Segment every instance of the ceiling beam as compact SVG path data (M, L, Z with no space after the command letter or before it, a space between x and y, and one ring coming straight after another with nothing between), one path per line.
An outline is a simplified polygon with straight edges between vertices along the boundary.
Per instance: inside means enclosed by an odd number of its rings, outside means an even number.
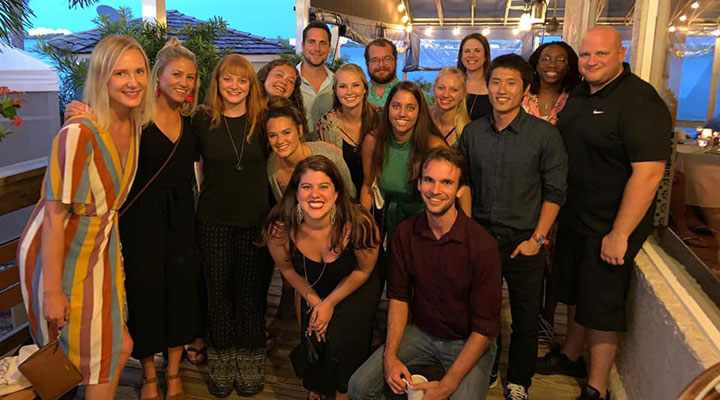
M475 14L476 0L472 0L471 5L471 26L474 26L475 20Z
M438 20L441 27L444 23L443 11L442 6L442 0L435 0L437 9Z

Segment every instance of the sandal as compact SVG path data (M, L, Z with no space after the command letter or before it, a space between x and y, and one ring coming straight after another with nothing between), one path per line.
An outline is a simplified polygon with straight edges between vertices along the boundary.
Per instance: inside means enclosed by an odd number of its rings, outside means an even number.
M187 344L184 348L185 353L185 357L191 364L196 365L201 365L205 363L207 359L206 348L199 349L191 346ZM196 355L192 356L191 357L191 353Z
M274 336L266 327L265 329L265 344L266 354L269 354L274 350L276 343Z
M184 391L173 395L166 395L165 399L168 400L186 400ZM179 374L174 374L176 375L165 375L165 378L166 382L172 380L179 380Z
M144 386L150 384L155 384L157 387L157 377L149 378L145 378L144 376L142 386ZM156 396L152 397L142 398L141 396L141 400L162 400L162 395L159 386L157 388L158 393Z
M707 236L709 236L713 235L713 231L714 231L711 227L705 224L703 224L692 227L689 229L695 233Z
M691 246L699 248L708 248L713 246L712 244L707 242L704 238L695 236L683 236L685 237L681 237L681 240L688 245Z

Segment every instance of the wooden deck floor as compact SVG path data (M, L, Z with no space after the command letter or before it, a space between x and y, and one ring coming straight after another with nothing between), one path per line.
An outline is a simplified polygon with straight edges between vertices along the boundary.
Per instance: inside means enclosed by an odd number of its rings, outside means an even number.
M277 333L277 344L275 349L266 359L266 380L263 392L250 398L258 400L276 399L281 400L306 399L307 393L295 376L288 358L289 351L298 343L298 330L295 324L280 323L273 318L276 312L281 290L279 274L276 272L269 294L268 318L270 329ZM579 395L580 385L577 379L563 376L535 376L530 392L530 398L534 400L573 400ZM187 398L197 400L215 398L207 392L205 380L207 376L202 369L183 361L180 372ZM138 399L142 372L138 361L132 359L123 372L116 398L120 400ZM501 375L507 367L507 347L509 343L510 313L506 291L504 292L502 312L503 356L501 367ZM566 319L564 306L559 306L556 324L556 340L564 339ZM502 388L498 386L490 391L488 399L493 400L503 399ZM162 358L157 356L158 371L163 371ZM234 393L227 399L239 399L243 398ZM380 310L377 318L383 318ZM541 349L540 354L544 353L548 349ZM80 392L76 398L82 398Z

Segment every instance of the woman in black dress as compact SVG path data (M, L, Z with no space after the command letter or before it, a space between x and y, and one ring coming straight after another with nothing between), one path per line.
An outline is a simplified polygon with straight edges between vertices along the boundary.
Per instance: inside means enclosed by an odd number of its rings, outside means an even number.
M167 385L166 399L178 400L185 398L178 372L184 346L195 339L202 314L199 305L197 280L198 274L195 234L193 189L195 181L193 167L197 152L196 139L190 128L189 116L195 112L199 85L195 55L173 37L157 54L151 78L156 98L156 110L152 122L142 130L137 173L119 220L128 307L128 328L134 343L132 356L140 360L144 375L140 399L161 399L153 355L167 351L167 368L165 377ZM86 105L74 101L66 110L66 117L85 112Z
M462 39L458 53L457 64L457 68L466 73L467 95L466 101L468 113L472 121L492 113L492 107L489 100L486 78L491 59L489 42L486 37L479 33L471 33Z
M381 289L378 275L374 268L378 257L379 235L372 216L351 197L335 165L325 156L308 157L296 166L282 199L272 210L263 231L263 243L267 244L273 258L285 277L304 299L301 308L303 337L308 335L321 356L306 372L296 371L302 377L304 386L311 391L310 398L329 397L339 399L350 399L347 393L348 380L354 371L362 364L369 354L372 336L373 315L378 303Z

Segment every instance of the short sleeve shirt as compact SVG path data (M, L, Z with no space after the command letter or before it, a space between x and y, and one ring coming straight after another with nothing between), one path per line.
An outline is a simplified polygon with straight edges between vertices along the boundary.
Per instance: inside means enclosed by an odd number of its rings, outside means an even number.
M580 82L572 92L563 110L558 116L558 125L569 157L568 195L560 216L560 223L581 233L593 236L603 236L610 232L621 203L625 187L632 173L631 162L668 161L671 151L672 123L668 108L651 85L630 72L629 65L624 63L624 69L620 76L592 95L587 82ZM654 201L630 238L642 241L653 231Z
M316 125L322 116L333 108L334 97L333 85L334 75L325 65L324 67L327 75L325 80L321 84L319 91L316 92L312 84L300 74L302 62L296 66L301 82L300 89L306 112L306 116L311 137L315 137L315 133Z

